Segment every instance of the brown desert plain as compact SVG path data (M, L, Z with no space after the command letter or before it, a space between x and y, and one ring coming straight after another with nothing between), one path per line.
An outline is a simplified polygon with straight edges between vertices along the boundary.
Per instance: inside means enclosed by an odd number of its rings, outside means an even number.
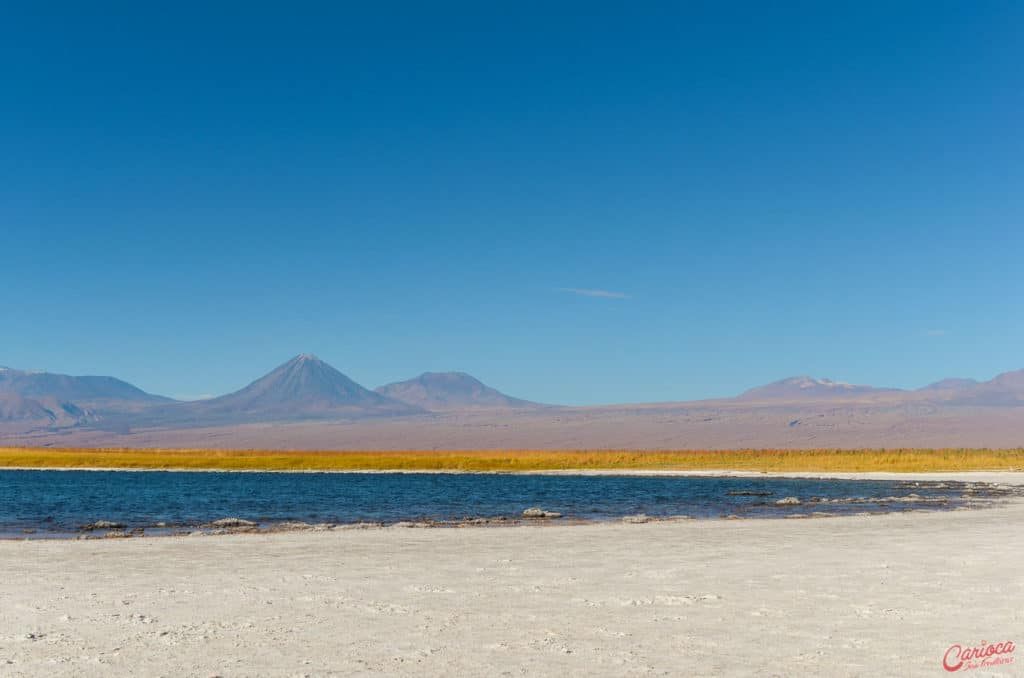
M80 377L0 368L0 415L0 446L316 450L632 449L640 450L770 448L1009 448L1024 445L1024 370L1004 372L985 382L948 378L912 391L855 385L797 376L749 389L735 397L710 400L575 407L541 404L505 395L463 372L427 373L406 381L368 390L312 354L300 354L235 392L202 401L180 402L147 393L113 377Z

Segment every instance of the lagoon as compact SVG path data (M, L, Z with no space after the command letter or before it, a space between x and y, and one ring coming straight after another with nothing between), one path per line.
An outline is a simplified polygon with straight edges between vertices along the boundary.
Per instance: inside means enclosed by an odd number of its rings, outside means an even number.
M776 517L953 508L964 503L965 488L973 500L987 493L960 483L783 478L686 477L416 473L343 473L1 470L0 475L0 536L62 537L78 534L82 526L101 520L152 533L179 528L194 528L228 516L256 522L261 529L296 520L312 524L393 523L410 520L442 525L483 518L517 520L529 506L560 513L563 521L608 521L641 513L654 518L685 516L693 518Z

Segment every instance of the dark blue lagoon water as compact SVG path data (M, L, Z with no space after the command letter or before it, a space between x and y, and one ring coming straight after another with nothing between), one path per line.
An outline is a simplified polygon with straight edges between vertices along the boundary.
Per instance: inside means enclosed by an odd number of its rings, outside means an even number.
M269 527L284 521L337 524L367 522L426 521L451 524L477 518L519 518L524 509L534 506L563 514L563 520L608 520L636 514L658 517L685 515L697 518L744 517L784 517L790 514L872 512L897 510L950 508L962 502L963 484L769 478L456 474L268 473L72 471L0 470L0 536L64 536L77 533L83 525L103 520L149 531L196 527L224 517L239 517ZM800 504L775 504L788 496L800 499Z

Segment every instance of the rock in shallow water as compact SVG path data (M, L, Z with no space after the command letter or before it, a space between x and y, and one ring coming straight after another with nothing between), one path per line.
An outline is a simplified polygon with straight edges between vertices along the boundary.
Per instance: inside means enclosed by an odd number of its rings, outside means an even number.
M208 528L241 528L256 527L257 523L235 517L229 517L213 521L202 526Z
M522 516L525 518L540 518L555 519L561 517L561 513L544 510L536 507L532 507L523 511Z
M274 524L273 528L277 530L289 531L306 530L314 529L314 526L301 521L284 521L279 523Z
M82 526L81 529L86 530L111 529L120 529L126 526L122 523L114 521L99 520L92 523Z

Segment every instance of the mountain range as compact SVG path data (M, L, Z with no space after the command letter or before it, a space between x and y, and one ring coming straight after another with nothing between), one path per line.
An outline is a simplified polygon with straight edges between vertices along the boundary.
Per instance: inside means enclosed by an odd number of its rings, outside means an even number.
M49 440L46 435L91 435L109 445L110 437L137 431L229 430L233 427L280 424L309 426L348 422L348 432L358 421L401 428L411 436L440 421L453 428L458 439L470 430L499 432L511 422L534 422L537 427L573 421L594 431L594 421L643 412L655 422L682 421L699 439L710 421L732 433L750 425L752 444L760 441L754 421L784 421L789 428L815 432L808 439L826 440L843 427L881 422L883 416L935 426L940 419L961 421L964 412L984 410L1001 422L1020 423L1024 443L1024 370L1006 372L986 381L961 378L944 379L915 390L873 387L802 376L784 379L750 389L733 398L683 403L657 403L581 408L546 405L507 395L462 372L427 372L411 379L367 389L312 354L300 354L235 392L205 400L184 402L148 393L124 381L108 376L73 376L0 367L0 441ZM664 420L668 416L686 415L683 419ZM301 438L301 429L287 429ZM677 436L691 436L679 427ZM366 444L373 446L376 440L371 435ZM695 417L695 411L711 415Z
M888 393L899 392L895 389L889 389L838 382L827 379L817 379L807 376L800 376L788 378L750 389L736 397L741 400L753 401L774 400L827 400L857 398Z
M226 425L260 422L289 422L407 416L457 410L487 410L543 407L537 404L505 395L463 372L426 373L407 381L389 384L370 391L312 354L300 354L237 391L214 398L184 402L146 392L126 382L111 377L75 376L0 368L0 422L34 423L43 426L65 426L91 424L116 427Z
M986 382L963 378L947 378L912 391L853 384L803 376L788 378L750 389L736 397L738 401L820 401L873 399L896 401L920 401L925 400L952 405L1009 406L1024 405L1024 369L1003 373Z

